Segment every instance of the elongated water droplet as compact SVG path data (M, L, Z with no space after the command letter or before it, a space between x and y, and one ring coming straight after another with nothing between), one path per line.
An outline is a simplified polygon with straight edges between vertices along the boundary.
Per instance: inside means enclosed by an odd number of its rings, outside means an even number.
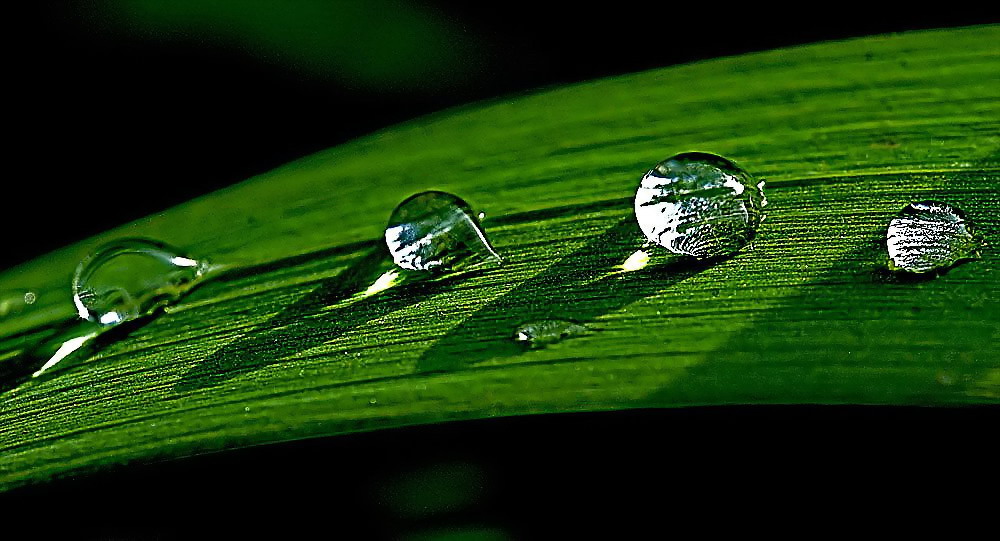
M83 260L77 267L72 283L73 299L80 317L105 326L112 326L150 314L159 308L175 301L197 283L209 269L207 263L182 255L178 250L159 242L143 239L121 239L105 245Z
M532 348L541 348L558 342L571 337L586 333L590 329L579 323L566 320L538 320L520 324L516 330L513 337L515 341L522 342Z
M454 266L471 253L476 259L484 258L498 262L502 260L492 247L473 212L467 203L454 195L437 191L427 191L410 197L398 205L392 214L385 232L385 240L395 263L403 269L423 271Z
M758 182L747 172L732 162L720 156L698 152L691 152L676 155L660 163L643 177L635 198L635 214L640 227L648 240L666 248L672 252L702 258L716 257L732 254L747 244L754 236L763 216L762 208L767 204L763 191L763 181Z
M960 261L979 257L978 250L983 246L974 231L974 227L967 219L962 211L946 203L931 201L910 203L889 223L886 239L890 270L921 274L944 269L954 265Z

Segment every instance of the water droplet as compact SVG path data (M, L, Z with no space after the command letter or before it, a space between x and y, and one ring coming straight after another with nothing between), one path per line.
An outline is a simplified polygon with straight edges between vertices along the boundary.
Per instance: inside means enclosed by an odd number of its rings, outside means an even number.
M929 201L908 204L888 225L886 240L890 270L918 274L922 274L951 267L962 260L977 258L982 244L976 236L972 225L961 210L945 203Z
M472 210L466 202L451 194L435 191L429 191L414 195L399 204L392 214L385 232L385 239L396 265L404 269L422 271L451 267L471 252L474 256L500 262L501 258L492 247Z
M157 309L175 301L194 286L208 270L207 263L180 254L178 250L158 242L142 239L121 239L105 245L83 260L77 267L72 283L73 299L80 317L107 326L113 326L151 314Z
M767 204L763 191L764 181L756 182L750 174L732 162L720 156L698 152L677 154L659 164L643 176L635 198L635 210L637 221L647 239L675 253L704 258L730 255L746 245L754 236L763 216L762 208Z
M37 301L37 294L31 291L15 290L17 291L0 291L0 317L12 316L22 312Z
M578 335L583 334L589 331L587 327L579 323L566 320L538 320L519 325L514 334L513 340L527 344L530 348L541 348Z

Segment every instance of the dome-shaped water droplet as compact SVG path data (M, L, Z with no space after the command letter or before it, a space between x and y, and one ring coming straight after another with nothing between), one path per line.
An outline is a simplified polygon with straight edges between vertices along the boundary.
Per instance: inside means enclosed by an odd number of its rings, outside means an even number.
M513 335L514 341L523 342L531 348L541 348L574 336L586 333L589 329L582 324L566 320L539 320L520 324Z
M982 245L974 233L974 229L962 211L948 204L934 201L924 201L909 204L889 223L886 239L890 270L919 274L927 273L952 266L962 260L976 258Z
M77 267L72 283L73 299L80 317L109 327L150 314L158 308L173 302L190 289L208 270L207 263L182 255L178 250L158 242L142 239L121 239L105 245L83 260Z
M635 198L635 214L640 227L647 239L676 253L702 258L723 256L736 252L752 239L763 217L762 207L766 205L763 189L763 181L758 182L747 172L732 162L720 156L706 153L692 152L676 155L658 164L643 177Z
M471 254L499 262L501 258L492 247L472 210L466 202L451 194L435 191L429 191L414 195L399 204L391 215L385 233L385 240L395 262L400 268L422 271L452 266L465 256Z

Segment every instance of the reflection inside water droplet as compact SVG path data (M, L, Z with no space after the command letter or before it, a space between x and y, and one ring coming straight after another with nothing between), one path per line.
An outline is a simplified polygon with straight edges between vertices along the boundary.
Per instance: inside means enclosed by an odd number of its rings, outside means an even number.
M565 320L538 320L519 325L514 334L513 340L524 343L531 348L541 348L561 341L565 339L583 334L589 331L588 327L576 322Z
M982 244L975 235L973 227L962 211L948 204L934 201L924 201L909 204L889 223L886 239L890 270L918 274L922 274L945 269L963 260L978 258Z
M455 266L471 254L472 259L485 259L499 263L501 259L491 245L474 214L466 202L451 194L435 191L430 191L414 195L404 201L393 211L385 232L385 240L395 263L402 269L424 271Z
M188 291L204 276L208 269L207 263L180 254L178 250L159 242L143 239L121 239L105 245L86 258L78 265L72 282L73 300L80 317L104 326L112 326L153 313L156 309L175 301Z
M647 239L675 253L704 258L724 256L736 252L753 238L763 217L763 208L767 203L763 190L764 181L757 182L746 171L723 157L707 153L691 152L676 155L657 165L643 177L634 202L637 221Z

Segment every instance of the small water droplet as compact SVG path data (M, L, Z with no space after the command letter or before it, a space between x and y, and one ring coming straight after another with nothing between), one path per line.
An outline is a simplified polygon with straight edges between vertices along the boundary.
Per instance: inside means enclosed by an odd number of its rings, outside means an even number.
M414 195L400 203L391 215L385 233L385 240L395 263L403 269L423 271L451 267L470 253L479 258L484 258L501 263L501 258L492 247L472 210L466 202L451 194L435 191L429 191Z
M975 234L973 225L968 221L962 211L946 203L931 201L910 203L889 223L886 238L890 270L918 274L923 274L948 268L963 260L979 258L978 250L983 246Z
M207 263L180 254L178 250L159 242L143 239L121 239L105 245L86 258L78 265L72 281L73 300L80 317L107 327L113 326L151 314L158 308L174 302L193 287L204 275L208 269Z
M14 291L0 291L0 317L12 316L21 313L37 301L37 294L31 291L16 290Z
M565 339L583 334L590 330L581 323L565 320L539 320L522 324L515 330L513 340L524 343L531 348L541 348L561 341Z
M732 162L720 156L698 152L677 154L658 164L643 177L635 198L635 210L637 221L647 239L675 253L701 258L724 256L736 252L753 238L763 217L763 208L767 203L763 190L764 181L755 181L751 175Z

